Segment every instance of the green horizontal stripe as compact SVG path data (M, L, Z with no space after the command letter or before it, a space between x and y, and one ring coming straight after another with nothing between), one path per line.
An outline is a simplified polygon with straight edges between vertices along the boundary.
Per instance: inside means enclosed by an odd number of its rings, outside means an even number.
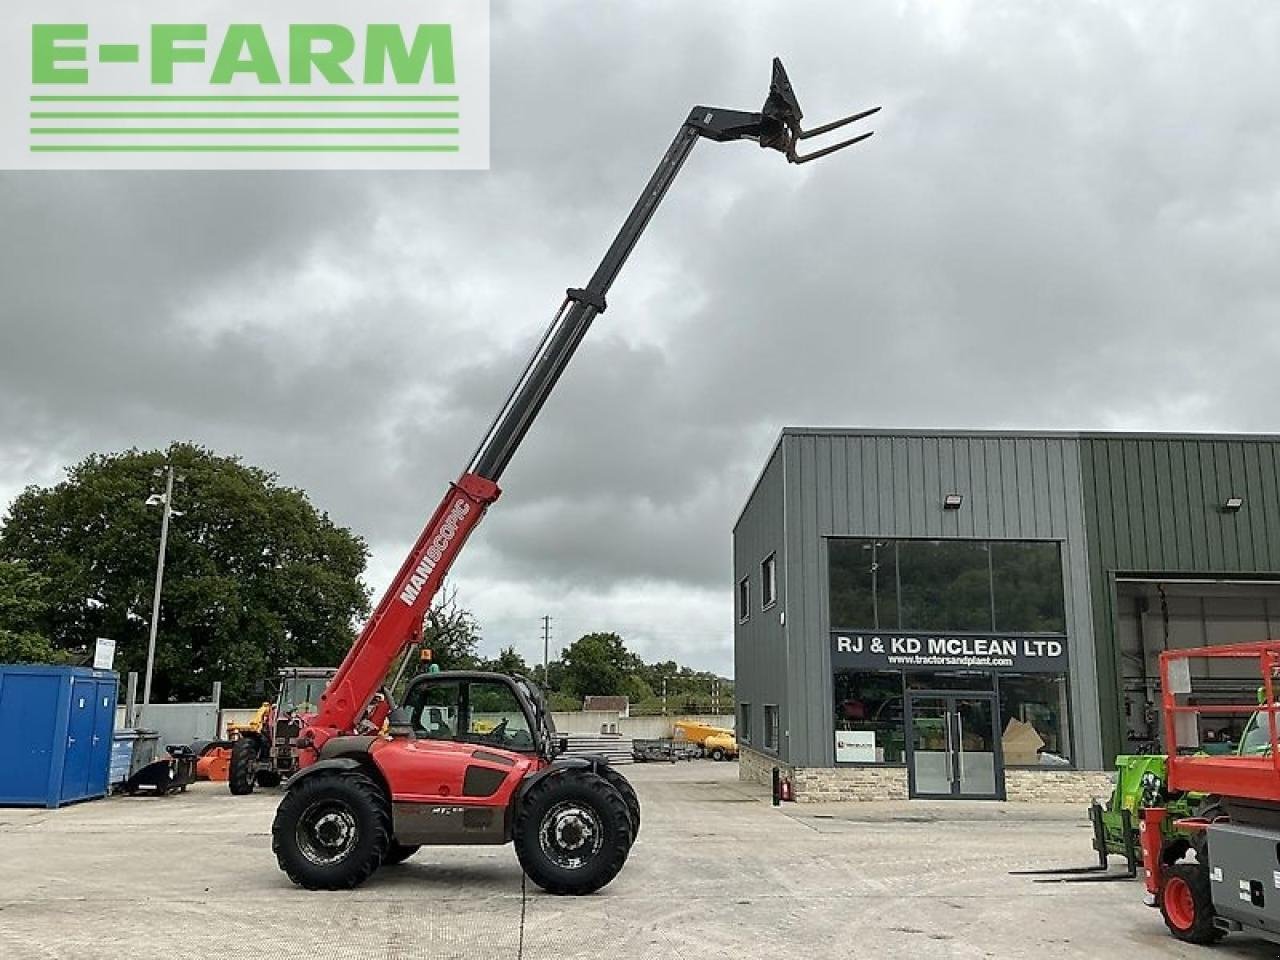
M130 111L120 112L98 111L91 112L69 111L35 111L30 114L31 119L220 119L224 118L235 119L265 118L270 119L347 118L356 119L458 119L459 113L453 112L336 112L315 111L293 112L264 111L258 112L203 112L193 111L171 112Z
M460 148L456 145L240 145L216 144L186 145L118 145L87 145L39 144L30 146L31 152L458 152Z
M139 47L135 44L102 44L99 48L99 62L104 63L135 63L139 61Z
M264 134L309 134L373 135L396 134L431 135L458 134L460 129L456 128L320 127L156 127L152 128L128 127L85 128L77 127L54 128L30 128L30 134L48 135L53 134L88 134L127 135L138 134L153 135Z
M335 102L339 101L374 102L456 102L460 99L457 95L425 96L320 95L310 96L206 95L196 96L160 95L112 96L34 95L30 98L34 102Z

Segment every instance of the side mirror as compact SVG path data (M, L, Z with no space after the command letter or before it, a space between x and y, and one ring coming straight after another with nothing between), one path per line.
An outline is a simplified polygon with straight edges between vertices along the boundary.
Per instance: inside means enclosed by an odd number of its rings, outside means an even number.
M412 738L415 736L410 711L404 707L397 707L388 714L386 721L386 732L393 737L400 736Z
M253 686L252 691L256 696L261 697L265 696L267 691L266 679L258 679Z

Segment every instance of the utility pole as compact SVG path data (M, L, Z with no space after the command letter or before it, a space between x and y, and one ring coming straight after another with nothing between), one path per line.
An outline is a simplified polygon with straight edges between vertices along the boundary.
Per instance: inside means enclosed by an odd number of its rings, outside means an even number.
M153 504L158 502L163 504L163 513L151 618L143 698L143 707L149 705L151 700L153 669L161 600L161 596L169 527L172 511L172 497L175 473L173 465L167 466L167 475L165 493L159 498L153 495L147 502Z
M667 685L667 677L664 675L662 679L662 712L664 716L668 714Z
M551 631L551 622L552 618L547 614L542 618L543 628L544 658L543 667L543 684L545 688L550 689L549 678L549 643Z

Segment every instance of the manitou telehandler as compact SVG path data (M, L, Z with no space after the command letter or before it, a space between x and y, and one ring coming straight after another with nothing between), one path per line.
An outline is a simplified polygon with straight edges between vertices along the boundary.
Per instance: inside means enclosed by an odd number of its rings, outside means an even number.
M467 538L499 494L498 481L591 324L605 309L607 292L695 144L703 138L718 142L750 140L802 164L870 137L869 132L802 156L797 150L801 140L839 128L876 112L871 109L806 132L801 126L802 113L782 65L775 58L770 92L759 113L694 106L586 287L571 289L459 480L451 486L325 692L317 712L298 737L300 771L289 782L273 823L273 847L282 869L297 883L310 888L354 888L382 865L400 862L424 844L515 844L518 859L531 880L553 894L587 894L607 885L623 866L640 825L638 799L625 779L600 759L568 757L539 689L522 678L471 672L428 673L413 680L397 709L381 686L400 653L416 641L423 614Z

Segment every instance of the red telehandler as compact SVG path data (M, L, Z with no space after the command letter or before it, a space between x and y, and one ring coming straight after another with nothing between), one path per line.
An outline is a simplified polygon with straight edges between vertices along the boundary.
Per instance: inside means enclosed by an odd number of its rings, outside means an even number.
M807 131L801 127L802 113L782 65L775 58L770 92L759 113L694 106L587 285L568 294L459 480L448 491L320 700L319 710L298 737L300 771L290 779L273 824L273 847L280 866L294 882L312 889L352 889L383 864L399 863L423 845L514 843L521 867L536 884L554 894L588 894L608 884L623 866L640 825L640 804L626 779L599 758L566 756L541 692L524 678L473 672L428 673L413 680L396 709L381 685L399 656L415 641L424 613L463 544L500 492L498 481L591 324L605 309L607 292L695 144L703 138L718 142L752 140L801 164L865 140L869 132L801 156L798 143L871 115L877 107Z

